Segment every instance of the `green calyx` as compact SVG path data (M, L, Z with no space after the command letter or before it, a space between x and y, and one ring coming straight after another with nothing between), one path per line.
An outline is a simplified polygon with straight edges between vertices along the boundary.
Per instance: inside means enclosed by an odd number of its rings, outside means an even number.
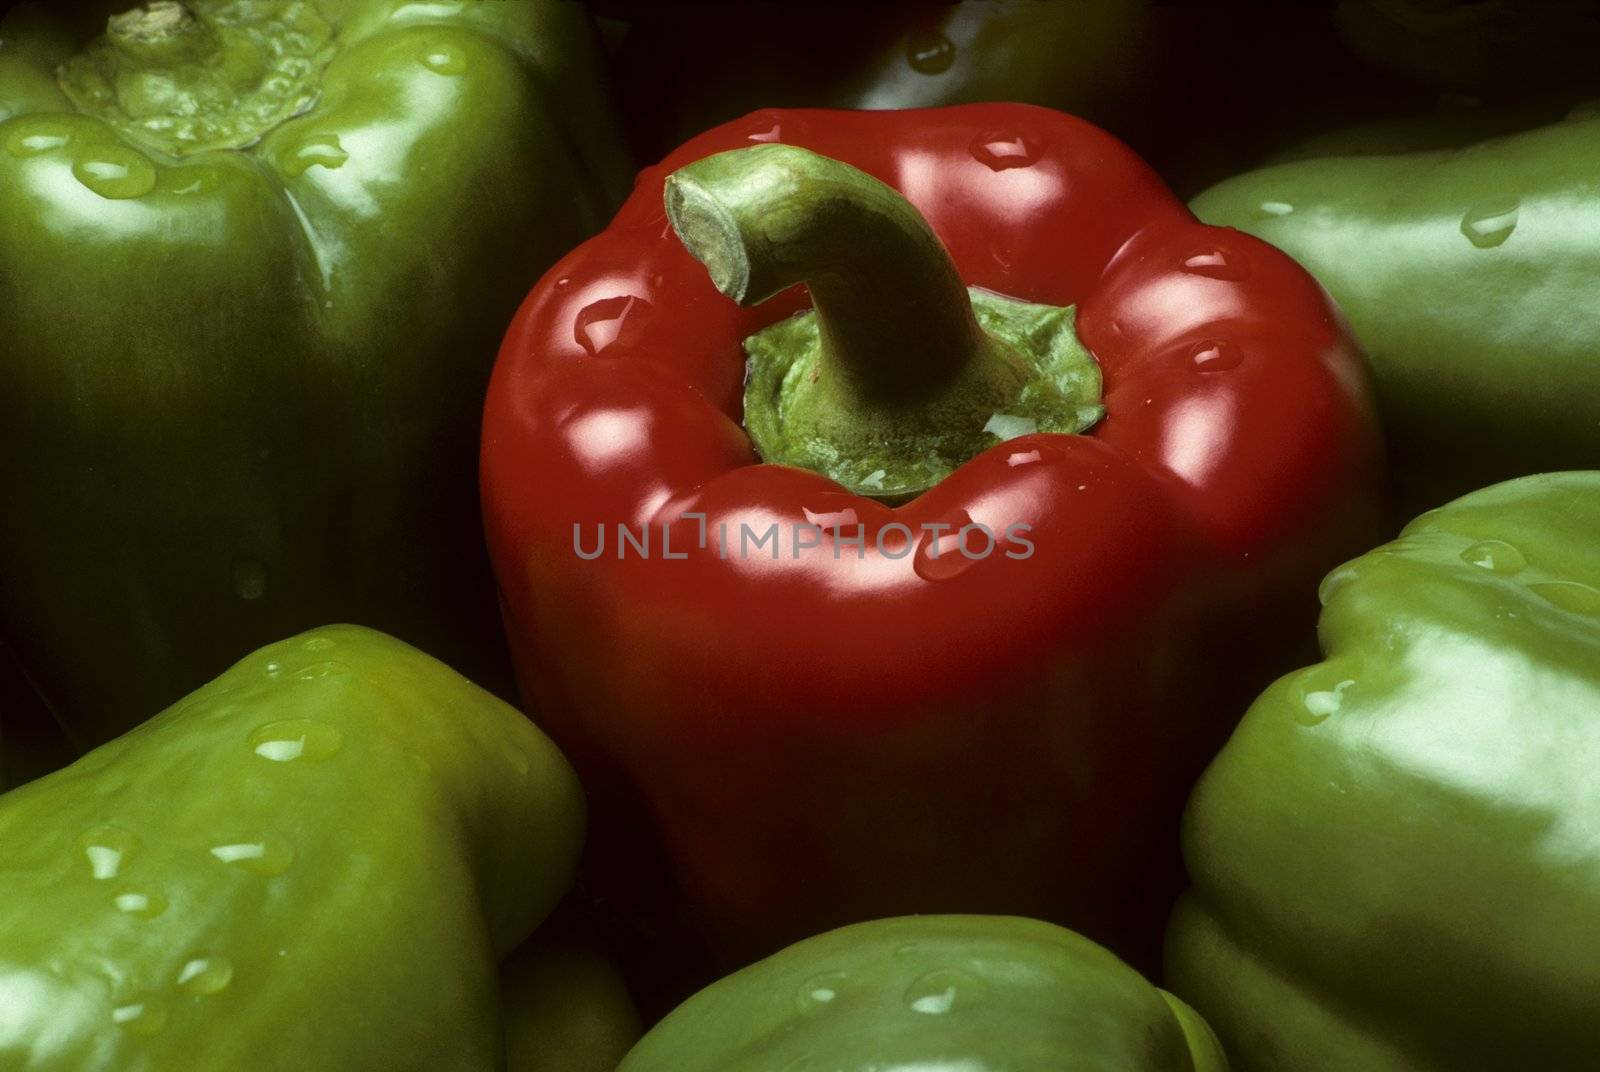
M966 461L1000 441L1033 432L1074 434L1086 431L1102 417L1100 370L1074 333L1075 308L1029 304L973 288L968 291L974 315L993 345L987 360L972 360L939 394L912 408L878 407L845 392L828 390L836 381L826 381L820 325L814 310L762 330L744 342L750 365L745 394L745 424L763 460L803 467L822 473L859 494L900 502L932 487Z
M749 368L745 396L745 426L763 460L819 471L854 492L895 504L914 498L989 446L1027 432L1082 433L1102 417L1100 370L1074 332L1075 309L1027 303L962 285L948 254L917 211L893 189L850 166L797 147L772 144L725 152L688 165L667 179L666 210L680 238L723 293L744 305L756 304L798 282L809 285L814 308L745 339Z
M80 112L103 119L142 148L178 157L208 150L242 148L255 143L280 123L308 109L316 101L321 73L332 55L330 26L308 0L187 0L153 0L145 6L110 17L106 33L58 70L59 86Z

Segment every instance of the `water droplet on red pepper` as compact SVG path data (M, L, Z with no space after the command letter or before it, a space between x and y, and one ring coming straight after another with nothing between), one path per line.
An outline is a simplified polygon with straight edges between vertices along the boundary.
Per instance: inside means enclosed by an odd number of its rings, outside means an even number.
M956 516L948 519L948 527L937 530L925 529L922 534L913 559L913 567L918 576L929 581L947 580L963 574L977 562L995 553L996 540L994 534L975 522L962 510Z
M1213 248L1194 252L1183 261L1184 269L1191 273L1228 281L1241 281L1249 275L1249 263L1242 255Z
M1202 373L1213 373L1230 370L1239 366L1243 357L1236 347L1217 341L1209 341L1198 344L1191 352L1191 361L1195 368Z
M574 332L576 341L591 355L598 356L621 341L631 341L639 337L643 330L643 323L650 309L649 302L632 294L598 300L584 307L576 316Z
M807 508L802 511L808 523L827 532L844 528L852 535L860 524L856 509L852 507L829 511L815 511Z
M751 130L745 139L754 143L770 143L782 141L783 136L782 124L775 112L761 111L750 116Z
M1039 155L1036 145L1018 134L991 132L978 136L969 148L974 158L992 170L999 171L1029 166L1037 162Z

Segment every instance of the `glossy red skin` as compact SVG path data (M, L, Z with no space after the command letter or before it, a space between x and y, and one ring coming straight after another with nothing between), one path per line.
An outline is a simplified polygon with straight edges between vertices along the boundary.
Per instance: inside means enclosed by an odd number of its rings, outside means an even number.
M644 173L611 227L558 263L530 294L505 340L488 396L481 464L486 521L522 685L538 716L588 771L600 870L659 906L674 888L706 938L729 959L742 960L846 921L911 912L1011 912L1064 922L1140 961L1149 957L1177 877L1177 822L1186 791L1253 691L1284 657L1288 623L1311 623L1320 573L1373 539L1379 450L1363 363L1323 293L1288 257L1244 234L1200 225L1138 158L1099 128L1050 110L1012 104L900 112L764 111L707 132ZM1034 302L1079 305L1078 333L1103 366L1107 417L1086 436L1030 435L988 449L917 500L893 511L804 470L760 464L740 426L744 337L806 306L802 287L748 311L721 296L674 236L663 213L662 180L680 165L721 150L777 139L847 161L897 188L923 212L968 283ZM847 547L741 560L694 548L696 521L675 524L672 560L614 556L583 562L573 551L574 522L592 549L596 524L660 522L693 512L754 527L850 512L869 529L867 561ZM941 579L923 579L914 554L896 561L870 552L877 525L965 518L1000 529L1025 521L1036 553L1022 561L995 554ZM974 147L1020 138L1033 163L995 170ZM641 862L661 847L672 875L653 875ZM1192 355L1220 344L1222 356L1203 372Z

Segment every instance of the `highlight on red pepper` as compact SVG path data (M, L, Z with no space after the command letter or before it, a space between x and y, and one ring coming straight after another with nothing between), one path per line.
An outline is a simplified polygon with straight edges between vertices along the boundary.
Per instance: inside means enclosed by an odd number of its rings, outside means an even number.
M1320 288L1285 256L1247 235L1200 225L1131 151L1086 121L1016 104L897 112L763 111L707 132L646 171L611 226L558 263L529 295L503 344L486 404L481 477L487 528L522 686L533 711L579 765L594 807L594 885L655 938L685 930L729 960L747 959L841 923L908 912L1005 912L1061 922L1145 965L1178 882L1177 823L1186 790L1251 694L1310 636L1316 577L1374 538L1380 450L1361 358Z

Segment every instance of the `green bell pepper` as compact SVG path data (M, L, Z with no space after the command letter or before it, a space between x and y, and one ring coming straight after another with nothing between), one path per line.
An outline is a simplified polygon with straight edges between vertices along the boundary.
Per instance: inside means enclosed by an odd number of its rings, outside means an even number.
M1473 488L1512 476L1600 464L1600 306L1592 298L1600 282L1600 196L1593 179L1600 166L1600 119L1579 119L1453 151L1304 161L1267 168L1225 182L1198 197L1191 207L1205 222L1246 229L1294 256L1333 294L1372 361L1402 501L1414 510L1435 505Z
M742 0L738 5L654 1L601 4L619 10L629 23L613 73L640 158L657 159L700 132L761 108L905 109L987 101L1038 103L1107 123L1124 113L1141 69L1152 65L1143 53L1151 4L1146 0L967 0L938 4L795 5L787 0ZM693 78L680 76L686 62L693 66Z
M1497 100L1519 100L1541 90L1594 83L1594 55L1600 47L1600 22L1592 0L1370 0L1339 0L1334 17L1340 35L1352 50L1378 67L1438 89Z
M849 926L807 939L707 987L667 1016L627 1056L617 1072L868 1072L891 1069L961 1072L1059 1072L1068 1068L1131 1072L1225 1072L1227 1064L1210 1030L1192 1009L1152 985L1107 950L1071 931L1032 919L986 916L925 916L883 920Z
M507 1072L613 1072L642 1031L639 1015L619 973L606 958L588 944L537 937L502 964L501 981L507 1045Z
M0 1067L34 1072L187 1072L197 1067L232 1070L494 1070L503 1067L496 960L523 939L556 903L575 869L583 825L583 800L574 773L555 747L520 714L428 656L380 633L348 625L322 628L261 649L148 723L64 769L0 799Z
M1168 933L1168 983L1215 1024L1237 1066L1250 1072L1453 1072L1534 1068L1554 1072L1593 1069L1600 1049L1600 803L1594 780L1600 749L1600 471L1537 475L1479 491L1415 520L1398 539L1333 572L1324 583L1320 635L1326 661L1279 680L1257 701L1197 787L1185 817L1184 852L1195 887L1181 900Z
M492 683L505 669L477 506L476 457L480 404L503 325L538 274L607 218L629 175L594 78L596 61L581 7L558 0L185 0L158 0L106 22L107 35L88 45L38 4L14 8L0 24L0 289L7 357L0 365L0 447L8 505L0 517L0 627L80 745L103 741L221 671L238 652L328 620L350 620L387 630Z
M1274 151L1265 163L1272 164L1339 156L1379 156L1459 148L1557 122L1567 117L1582 117L1592 109L1592 101L1574 94L1536 99L1502 107L1484 107L1474 101L1444 98L1432 110L1411 112L1353 124L1340 124Z

